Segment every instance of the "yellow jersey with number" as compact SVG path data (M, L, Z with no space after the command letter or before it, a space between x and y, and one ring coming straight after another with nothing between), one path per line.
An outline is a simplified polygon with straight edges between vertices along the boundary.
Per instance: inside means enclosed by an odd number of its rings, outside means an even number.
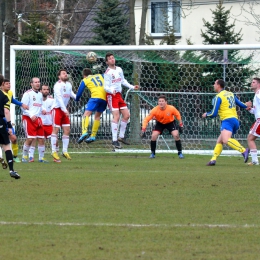
M221 100L221 104L220 104L218 113L221 120L224 120L230 118L238 118L236 107L236 103L234 94L231 92L224 90L223 90L216 95L216 99L218 96Z
M91 94L91 98L97 98L101 99L106 100L106 92L104 89L104 79L102 75L100 74L96 74L94 75L90 75L82 80L87 88L90 90Z

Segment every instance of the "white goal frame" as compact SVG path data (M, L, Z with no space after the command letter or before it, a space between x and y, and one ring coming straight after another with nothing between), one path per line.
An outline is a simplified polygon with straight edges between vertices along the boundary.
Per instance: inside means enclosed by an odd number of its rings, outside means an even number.
M86 51L84 50L93 51L108 50L112 52L116 50L123 51L171 51L200 51L219 50L224 52L228 50L260 50L260 44L238 44L230 45L227 44L223 45L144 45L140 46L136 45L129 45L107 46L90 46L86 45L82 46L72 45L61 46L55 45L36 45L32 46L24 45L10 45L10 75L11 89L15 97L16 91L15 87L16 77L16 63L15 65L16 57L16 51L23 50L38 51L36 50L57 51ZM198 150L186 150L185 153L199 154L201 152ZM11 117L15 119L15 113L14 104L11 107ZM234 154L234 151L227 150L222 153L224 154ZM207 154L213 152L204 150L203 154ZM190 92L184 92L188 94Z

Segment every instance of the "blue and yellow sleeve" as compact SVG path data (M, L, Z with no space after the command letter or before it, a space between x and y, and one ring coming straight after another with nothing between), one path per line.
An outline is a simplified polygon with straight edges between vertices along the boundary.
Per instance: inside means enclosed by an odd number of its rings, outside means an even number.
M246 108L248 107L235 96L235 101L236 105L242 108Z
M206 113L207 117L213 118L217 116L218 114L219 109L222 101L220 97L215 97L213 104L213 109L209 112Z
M85 88L85 84L83 80L82 80L80 84L79 88L76 95L76 101L80 101L79 100L83 93Z

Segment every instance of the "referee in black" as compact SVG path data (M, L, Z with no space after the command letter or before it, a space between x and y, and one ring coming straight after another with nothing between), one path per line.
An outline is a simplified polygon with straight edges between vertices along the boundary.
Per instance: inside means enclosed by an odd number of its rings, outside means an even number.
M10 119L10 111L4 107L9 101L7 96L1 91L0 92L0 144L3 148L5 152L6 158L9 168L10 172L10 176L13 178L18 179L20 178L20 176L13 168L13 155L11 149L9 137L9 132L11 135L12 131L12 127ZM0 85L1 87L4 79L4 78L0 73ZM5 116L6 121L3 119ZM7 133L7 129L8 127L8 131ZM6 123L7 120L7 125Z

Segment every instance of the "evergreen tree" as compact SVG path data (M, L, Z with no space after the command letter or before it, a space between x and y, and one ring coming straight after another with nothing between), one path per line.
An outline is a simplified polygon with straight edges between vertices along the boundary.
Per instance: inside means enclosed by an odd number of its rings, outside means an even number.
M38 16L34 14L30 14L32 15L29 15L29 24L26 24L23 34L24 35L20 35L20 40L19 44L24 45L22 44L37 45L45 45L47 42L47 28L43 25L40 22L40 20Z
M102 0L97 12L96 11L96 16L93 20L95 21L97 25L92 31L96 34L91 40L87 40L84 44L91 45L125 45L129 44L130 40L130 36L129 25L127 24L128 20L128 15L126 15L124 10L125 6L118 0Z
M208 63L204 71L206 76L204 78L205 84L209 86L209 90L213 91L212 84L216 79L221 78L225 80L228 86L232 91L236 91L236 86L245 86L247 81L256 71L250 69L248 66L252 59L252 56L242 57L239 50L228 50L228 56L224 57L223 51L203 51L200 60L204 60L205 63ZM226 10L222 3L224 2L220 0L215 10L212 11L213 17L213 22L211 23L203 19L205 31L201 30L201 35L203 39L203 43L208 45L219 44L239 44L242 39L241 29L237 32L235 32L235 22L230 23L230 9Z

